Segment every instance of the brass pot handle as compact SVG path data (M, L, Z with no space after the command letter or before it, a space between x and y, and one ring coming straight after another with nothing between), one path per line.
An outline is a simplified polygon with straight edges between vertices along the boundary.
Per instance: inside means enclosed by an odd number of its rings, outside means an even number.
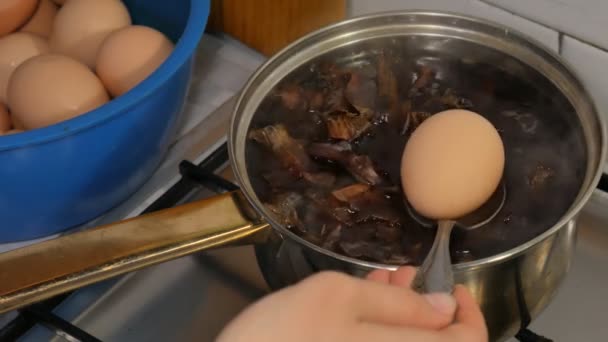
M239 190L168 209L155 212L130 219L66 235L30 246L0 254L0 314L102 280L199 251L221 246L234 242L251 243L247 237L261 237L255 233L266 231L269 226L248 204Z

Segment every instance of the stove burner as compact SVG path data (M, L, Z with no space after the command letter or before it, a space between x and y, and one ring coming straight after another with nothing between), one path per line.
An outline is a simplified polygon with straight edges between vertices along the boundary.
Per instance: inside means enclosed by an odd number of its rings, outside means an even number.
M519 331L515 337L518 341L523 342L552 342L553 340L544 337L536 334L531 331L527 329L523 329Z

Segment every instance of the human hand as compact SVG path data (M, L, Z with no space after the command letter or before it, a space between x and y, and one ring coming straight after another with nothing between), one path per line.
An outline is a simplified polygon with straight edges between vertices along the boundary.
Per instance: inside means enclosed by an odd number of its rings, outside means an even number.
M218 338L218 342L329 341L346 341L409 342L420 341L431 342L454 341L480 342L488 339L484 319L475 301L464 287L457 286L453 297L446 294L419 295L410 288L416 269L405 266L394 272L379 270L370 273L365 280L334 272L321 272L306 279L297 284L270 295L251 305L229 324Z

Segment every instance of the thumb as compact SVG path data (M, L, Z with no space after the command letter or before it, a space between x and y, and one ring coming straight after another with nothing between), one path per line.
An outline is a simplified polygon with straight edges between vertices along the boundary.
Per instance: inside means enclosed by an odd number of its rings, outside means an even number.
M358 315L361 320L373 323L409 326L427 329L443 329L453 322L457 306L455 298L445 293L437 293L421 295L411 289L372 281L361 280L356 292Z
M454 297L449 294L437 292L438 293L431 293L422 295L423 298L438 312L445 315L453 317L455 314L457 306L457 303Z

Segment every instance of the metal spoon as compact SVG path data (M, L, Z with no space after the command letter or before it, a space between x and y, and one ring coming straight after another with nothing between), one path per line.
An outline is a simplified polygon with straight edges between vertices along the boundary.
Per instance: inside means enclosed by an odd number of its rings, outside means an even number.
M503 181L501 182L491 197L479 208L473 212L456 220L444 220L438 221L437 233L433 244L428 254L419 269L413 283L414 289L421 293L442 292L450 293L453 291L454 281L449 247L450 237L453 227L457 226L462 229L469 230L476 229L490 222L498 213L504 205L506 198L506 187ZM409 204L407 207L410 214L418 223L425 227L432 227L436 223L419 215Z

